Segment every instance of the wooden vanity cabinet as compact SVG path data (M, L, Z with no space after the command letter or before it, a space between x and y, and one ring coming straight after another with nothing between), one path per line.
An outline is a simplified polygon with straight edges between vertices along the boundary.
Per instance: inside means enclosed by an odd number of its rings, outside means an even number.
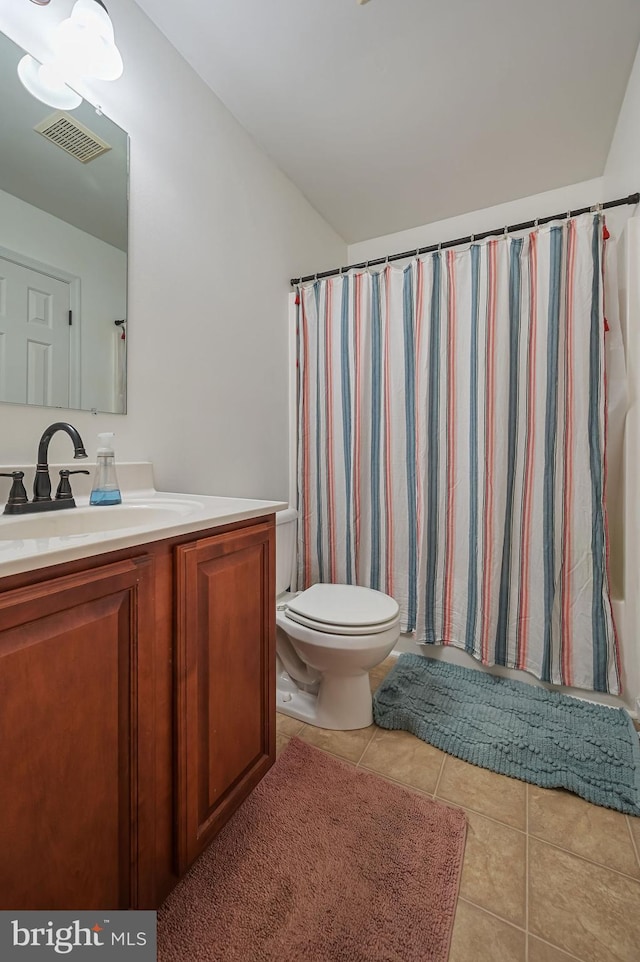
M176 693L178 870L183 873L271 766L275 731L271 722L275 683L275 656L269 638L275 595L270 575L273 569L271 526L259 525L177 547L177 689Z
M0 903L2 909L123 908L151 898L138 876L138 826L149 822L137 797L150 747L148 730L139 717L139 706L152 697L149 662L153 636L143 614L153 608L154 584L151 558L145 556L101 566L86 572L59 576L0 594Z
M190 864L251 791L275 759L274 522L270 516L5 578L0 583L0 910L156 908Z

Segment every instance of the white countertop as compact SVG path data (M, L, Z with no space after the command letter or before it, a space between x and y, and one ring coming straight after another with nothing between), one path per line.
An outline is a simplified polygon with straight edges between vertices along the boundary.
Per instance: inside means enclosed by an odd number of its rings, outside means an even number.
M123 501L122 505L90 507L88 503L91 479L80 476L71 477L77 507L57 511L10 516L0 514L0 577L45 567L241 521L270 515L287 507L287 503L237 498L208 496L155 491L151 464L117 466ZM51 465L53 494L57 485L59 465ZM25 485L30 496L30 487L26 476ZM84 463L91 471L94 465Z

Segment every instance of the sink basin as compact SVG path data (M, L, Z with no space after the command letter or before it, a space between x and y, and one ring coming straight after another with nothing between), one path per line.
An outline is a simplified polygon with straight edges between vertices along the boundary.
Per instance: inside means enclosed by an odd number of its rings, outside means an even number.
M88 506L91 479L75 478L74 487L78 507L23 515L2 515L4 505L0 503L0 580L6 577L139 546L158 541L191 535L195 538L212 529L258 518L266 518L287 506L280 502L183 492L159 491L155 488L152 466L149 462L119 462L118 475L124 504L112 506ZM0 473L22 470L21 465L0 465ZM67 465L49 463L52 478ZM26 479L27 489L31 483L31 467Z
M103 532L145 528L156 529L179 523L201 510L201 503L196 500L166 500L154 499L149 501L129 501L120 505L64 509L56 512L15 517L0 517L0 541L60 538L88 535L99 535Z

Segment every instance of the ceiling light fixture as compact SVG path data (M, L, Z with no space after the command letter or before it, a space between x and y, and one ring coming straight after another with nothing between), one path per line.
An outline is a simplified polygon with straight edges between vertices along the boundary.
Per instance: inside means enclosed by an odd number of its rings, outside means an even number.
M66 110L74 109L82 103L82 98L69 84L83 78L109 81L118 79L123 71L123 61L115 42L113 25L102 0L76 0L69 17L55 27L49 41L53 56L43 64L28 54L18 64L18 75L25 88L40 101L56 108ZM31 0L41 6L47 5L51 0Z
M57 73L53 63L42 64L27 53L20 61L17 68L20 81L30 94L45 104L63 110L71 110L82 104L82 97L66 84L62 77Z
M55 60L59 65L63 74L68 77L79 76L108 81L119 79L123 71L123 61L115 42L113 25L102 0L76 0L70 16L56 27L51 38L51 44Z

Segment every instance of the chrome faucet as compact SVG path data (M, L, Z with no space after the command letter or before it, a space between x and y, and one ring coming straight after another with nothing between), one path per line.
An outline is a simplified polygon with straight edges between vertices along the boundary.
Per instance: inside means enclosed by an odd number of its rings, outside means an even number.
M74 459L87 458L82 438L76 428L66 422L56 422L44 430L38 448L38 457L33 488L33 500L29 503L23 483L24 472L17 471L5 476L14 478L9 498L4 510L5 514L22 514L76 507L69 483L69 475L75 473L90 474L87 470L74 472L64 469L60 472L60 481L54 501L51 497L51 484L48 461L48 450L51 439L56 432L62 431L68 434L74 446Z

